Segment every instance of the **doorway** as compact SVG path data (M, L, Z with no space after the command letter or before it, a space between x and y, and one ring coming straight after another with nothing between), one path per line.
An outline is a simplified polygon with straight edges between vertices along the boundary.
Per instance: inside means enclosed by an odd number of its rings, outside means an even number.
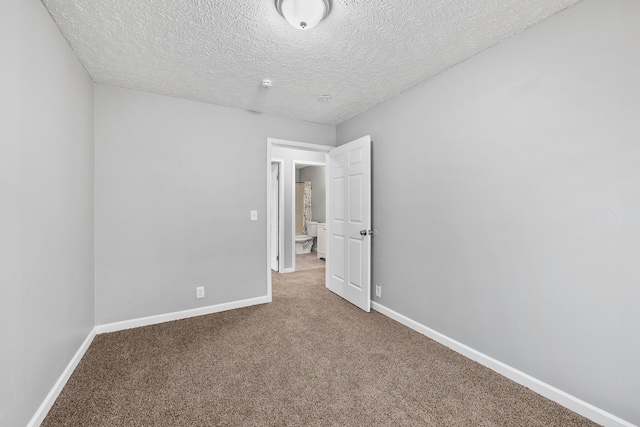
M326 231L326 180L325 165L302 163L295 161L295 264L295 271L301 271L325 267L324 239Z
M273 185L273 176L272 163L280 164L278 177L280 193L278 204L278 224L281 226L278 233L278 245L272 244L272 233L271 220L267 224L267 299L271 302L272 294L271 283L272 259L272 251L278 250L278 273L289 273L296 270L295 247L295 196L296 164L311 166L325 166L327 152L336 147L267 138L267 211L269 216L275 212L272 206L276 204L272 193Z
M272 161L284 159L284 180L295 180L295 161L323 164L328 166L326 173L327 193L326 218L327 258L326 287L333 292L365 311L370 311L371 287L371 239L376 230L372 230L371 217L371 139L368 135L336 147L325 146L267 138L267 210L271 213ZM295 271L295 256L294 247L295 225L292 219L291 227L285 226L285 236L279 247L280 255L287 254L287 245L289 245L290 264L294 267L289 271ZM271 229L267 226L267 301L272 302L271 257ZM294 185L289 185L290 191L285 192L285 211L291 211L290 219L295 218L295 201ZM288 195L290 208L286 208ZM290 233L290 238L286 237L288 228Z

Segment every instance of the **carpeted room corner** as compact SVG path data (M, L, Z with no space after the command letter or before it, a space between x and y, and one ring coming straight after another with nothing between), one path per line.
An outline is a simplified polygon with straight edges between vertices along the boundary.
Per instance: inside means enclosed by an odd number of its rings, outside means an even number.
M260 305L96 336L41 426L331 426L388 425L403 426L596 426L592 422L377 312L365 313L324 288L324 268L286 274L273 273L273 303Z

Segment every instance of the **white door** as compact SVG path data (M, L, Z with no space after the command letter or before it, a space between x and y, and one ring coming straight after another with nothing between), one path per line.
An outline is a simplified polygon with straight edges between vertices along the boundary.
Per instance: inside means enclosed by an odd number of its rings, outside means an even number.
M271 184L271 201L270 224L271 236L270 240L271 248L271 269L275 271L279 271L279 163L271 163L271 170L272 175Z
M371 216L371 145L370 136L366 136L331 150L327 155L327 222L326 285L329 289L367 312L370 312L370 298Z

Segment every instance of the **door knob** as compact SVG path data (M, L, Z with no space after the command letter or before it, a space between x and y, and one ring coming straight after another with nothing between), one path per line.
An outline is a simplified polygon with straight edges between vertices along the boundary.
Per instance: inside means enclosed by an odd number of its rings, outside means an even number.
M363 236L371 235L372 234L372 230L360 230L360 235Z

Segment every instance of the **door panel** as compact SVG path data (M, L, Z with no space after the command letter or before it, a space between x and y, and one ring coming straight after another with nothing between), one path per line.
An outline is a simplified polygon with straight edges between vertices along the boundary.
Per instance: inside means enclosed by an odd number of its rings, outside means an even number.
M333 276L337 281L343 282L345 277L344 270L344 236L336 235L332 235L333 243L332 247L334 251L334 262L331 263L332 267Z
M371 146L370 137L366 136L331 150L327 156L328 193L327 226L327 265L326 286L332 291L366 311L370 311L370 291L371 223Z
M349 285L353 286L359 289L363 288L362 287L362 257L363 247L362 240L358 239L352 239L352 237L349 241L349 257L350 263L349 268L350 272L349 277Z
M350 215L350 222L353 224L362 224L363 214L362 198L359 195L363 192L362 179L362 175L356 175L349 177L350 203L349 211Z
M344 222L345 215L344 196L344 181L345 181L343 177L338 177L333 180L332 193L334 194L332 202L332 207L334 210L334 221Z

